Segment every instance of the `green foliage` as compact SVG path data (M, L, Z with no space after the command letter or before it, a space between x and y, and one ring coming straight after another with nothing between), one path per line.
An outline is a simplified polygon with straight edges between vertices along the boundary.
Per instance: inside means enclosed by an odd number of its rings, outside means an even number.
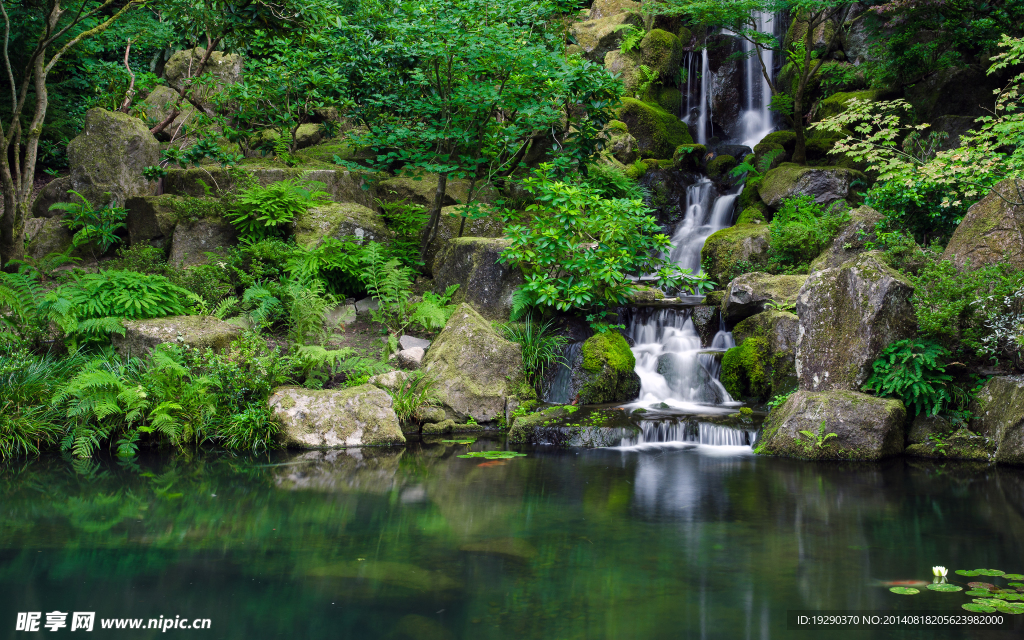
M564 364L562 352L568 341L568 337L554 333L551 320L542 323L534 320L532 315L527 315L523 322L503 324L498 326L505 338L520 345L521 349L523 367L529 382L538 389L548 367L554 364Z
M623 24L615 27L614 31L623 31L620 46L620 52L625 55L638 48L641 41L646 34L644 30L638 28L631 24Z
M280 237L289 235L292 222L296 216L303 214L310 207L330 199L328 194L322 190L325 185L319 182L290 179L263 186L254 185L241 192L234 207L225 212L227 219L238 231L243 238L252 239L261 239L274 236Z
M511 451L492 450L488 451L483 451L469 452L465 454L460 454L458 458L466 458L473 459L482 458L488 460L500 460L511 459L519 457L525 457L527 454Z
M348 297L355 297L364 293L365 287L359 276L365 268L365 249L352 237L339 238L327 237L318 246L308 249L296 247L291 252L286 263L286 270L293 276L301 280L308 281L313 279L323 282L332 293Z
M873 371L863 388L881 396L892 396L901 399L908 408L913 407L915 415L921 414L936 415L951 398L947 385L953 377L945 373L945 364L941 361L949 357L949 351L937 344L919 340L901 340L888 345L873 363Z
M803 436L800 441L807 450L816 445L818 449L822 449L829 445L828 440L838 437L836 433L832 432L826 434L827 424L823 419L820 425L817 433L809 430L800 430L799 434Z
M0 353L0 461L15 457L38 454L42 448L56 444L64 428L59 415L47 405L55 387L63 382L80 364L80 358L57 359L51 356L35 357L25 352Z
M781 148L769 150L755 165L750 163L745 160L730 170L727 175L737 179L736 185L745 184L751 186L757 186L763 179L765 173L772 168L772 164L776 158L785 154L785 150Z
M407 372L405 378L400 381L395 388L386 390L392 398L392 406L399 420L404 423L410 421L416 413L424 407L434 406L439 403L434 388L437 380L422 371Z
M99 254L106 253L112 245L121 241L116 232L126 227L125 221L128 210L111 202L100 209L94 209L90 202L79 193L72 190L67 192L77 197L81 202L61 203L54 203L49 209L64 211L67 215L64 224L75 233L72 239L73 246L77 248L93 243L99 248Z
M527 305L553 308L560 311L571 309L590 309L623 304L634 287L629 275L656 274L658 286L680 288L698 292L710 287L706 279L679 268L660 256L671 246L669 240L641 200L604 199L591 187L555 180L551 165L543 165L523 181L523 188L536 199L524 211L505 211L506 235L513 242L502 254L501 261L521 266L526 278L517 306Z
M637 67L638 75L638 81L636 89L634 93L634 97L641 99L646 96L650 88L658 78L658 73L646 65L641 64Z
M213 137L207 135L188 146L177 147L171 146L164 150L162 154L164 163L175 163L183 169L189 166L198 167L204 159L209 159L219 163L223 167L233 166L243 158L239 155L232 155L224 152ZM144 168L144 174L151 180L162 176L151 168ZM147 173L145 169L150 169Z
M312 346L297 346L294 357L304 379L304 386L315 388L322 387L330 382L338 382L348 386L354 386L365 383L370 376L386 372L390 368L379 361L358 356L354 350L349 348L331 349L316 345Z
M769 263L774 271L788 271L805 272L810 262L822 252L834 238L843 224L849 220L849 213L844 209L826 209L816 203L813 197L804 195L786 199L770 224Z
M422 205L411 203L404 199L397 201L387 202L376 200L387 228L395 235L389 242L388 247L392 254L396 257L406 266L413 268L421 266L419 259L419 237L429 218L428 212Z
M217 430L217 437L221 446L229 450L246 451L258 454L276 447L275 438L280 430L280 425L266 406L262 405L252 405L241 412L233 415Z
M627 176L623 171L612 165L600 163L595 163L587 166L586 184L600 193L602 197L613 199L643 200L647 195L646 190L634 180Z
M41 281L39 271L25 264L20 264L17 272L11 273L0 272L0 332L0 338L13 339L18 342L36 345L51 337L53 328L68 333L78 329L78 311L73 302L58 292L47 292Z
M129 271L106 270L93 274L76 275L73 283L61 287L58 293L71 302L79 319L91 319L112 317L137 319L154 318L172 315L181 315L187 312L184 302L195 298L193 294L172 284L167 278L157 275L146 275Z

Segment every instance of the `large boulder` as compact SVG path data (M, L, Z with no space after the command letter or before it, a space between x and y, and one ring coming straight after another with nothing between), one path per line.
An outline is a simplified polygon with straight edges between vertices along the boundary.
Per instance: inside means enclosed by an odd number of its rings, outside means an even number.
M437 174L424 174L416 177L403 176L382 180L376 188L381 200L387 203L402 203L419 205L428 209L433 206L437 187ZM470 181L462 179L448 179L442 205L446 207L466 203L469 198ZM493 200L495 193L492 187L477 182L474 186L473 201L486 203Z
M227 249L235 243L237 236L236 230L227 222L216 218L178 224L174 228L170 254L168 262L176 266L190 266L198 264L204 264L208 262L207 253L226 254Z
M830 246L811 262L810 269L811 273L825 269L838 267L866 250L867 242L874 242L876 238L875 231L876 224L882 220L881 214L868 206L860 206L850 212L850 220L842 227Z
M150 244L163 247L172 240L177 220L177 213L178 207L182 201L179 197L171 195L162 195L158 196L145 196L130 198L124 203L128 211L126 219L130 245L143 243Z
M604 62L606 54L613 51L617 51L624 35L622 25L631 24L639 28L644 24L639 11L627 11L609 15L604 15L594 19L581 22L576 22L570 25L569 32L581 49L584 57L599 64Z
M765 311L769 302L773 302L776 306L787 307L795 303L807 276L797 275L772 275L760 272L750 272L735 278L726 289L722 305L722 314L726 322L731 324Z
M837 390L822 392L800 390L791 395L783 405L772 410L766 420L754 451L760 454L820 460L874 460L902 453L904 449L904 422L907 410L899 400L880 398L852 391ZM807 436L803 431L810 432L814 437Z
M295 239L298 244L310 248L320 245L326 237L340 238L350 236L357 238L359 242L373 241L382 242L391 237L391 233L381 216L371 209L360 204L332 202L311 207L305 212L295 218Z
M151 124L156 124L163 121L170 113L175 104L179 104L179 113L160 135L163 140L177 139L191 132L196 120L195 108L189 102L184 100L178 103L179 93L173 88L163 85L158 85L149 93L143 101L147 122Z
M736 345L723 355L720 379L732 397L756 397L763 400L791 391L797 387L795 363L796 347L799 335L799 319L794 313L770 310L749 317L737 324L732 331Z
M86 113L84 131L70 142L67 149L70 171L70 188L80 193L95 206L105 205L112 200L122 206L128 198L156 194L156 183L148 181L142 174L143 167L157 165L161 157L159 144L142 121L129 115L98 108L93 108Z
M643 38L639 44L640 62L652 70L663 83L676 83L682 54L682 45L677 36L661 29L652 29Z
M625 123L630 133L636 140L641 155L646 158L670 159L679 146L693 143L687 125L676 116L659 107L627 97L622 99L617 119Z
M354 203L373 209L376 205L377 190L372 181L372 174L366 172L326 169L308 170L283 168L270 168L250 169L246 171L263 186L289 179L299 179L319 182L323 184L322 190L328 193L333 201L341 203ZM233 179L230 171L219 167L207 167L183 169L170 168L163 180L163 190L165 194L195 197L211 196L219 197L239 186Z
M996 453L995 458L997 462L1016 464L1024 464L1024 376L999 376L991 378L978 393L971 407L972 413L975 417L971 424L973 430L995 441L996 445Z
M196 84L191 97L208 109L213 96L223 91L227 86L241 81L243 70L243 58L237 54L227 54L215 50L210 56L203 70L203 76L213 76L213 82L204 81ZM164 66L164 77L171 88L179 90L187 79L195 76L202 58L206 52L204 48L196 48L178 51L173 54Z
M426 264L432 266L438 253L446 244L451 239L460 237L459 233L463 218L460 213L465 205L455 205L443 207L435 238L428 244L425 260ZM462 229L461 237L490 238L504 238L505 225L500 216L494 211L491 215L474 219L466 218L464 227Z
M589 11L589 18L593 20L629 12L640 14L642 3L632 0L594 0Z
M1024 205L1012 204L1021 202L1020 193L1024 193L1024 180L1007 179L997 184L987 196L971 207L951 238L942 256L942 260L949 260L962 270L969 265L972 270L1003 261L1009 262L1015 269L1024 269Z
M68 192L72 187L70 176L63 176L54 179L47 183L37 194L33 202L29 217L47 218L52 217L61 217L66 214L62 211L49 209L53 204L70 201L73 196L69 196Z
M588 339L582 345L582 359L579 367L573 371L572 389L577 390L574 401L580 404L595 404L632 401L638 397L641 381L635 370L635 358L626 340L619 332L608 332L596 334Z
M705 272L712 281L721 284L725 284L740 274L767 267L769 247L769 225L763 219L750 222L743 222L743 216L735 225L716 232L707 238L701 251L701 263Z
M314 390L297 387L281 387L276 389L269 399L269 406L281 426L280 438L285 445L298 448L327 449L368 446L391 446L404 444L405 439L392 406L392 397L386 392L370 383L354 387L324 390Z
M186 345L190 347L220 351L227 349L233 341L241 335L242 329L237 325L225 322L211 316L172 316L168 317L142 320L124 320L122 323L125 329L125 336L112 335L112 343L116 351L122 355L138 357L147 353L158 344L171 343Z
M624 55L620 50L616 49L607 53L604 57L604 65L607 71L622 80L626 95L633 96L644 79L640 71L640 65L639 54L634 51Z
M451 239L439 250L433 262L434 287L436 293L442 293L451 285L459 284L454 301L468 303L482 315L488 318L503 320L508 318L511 310L513 292L525 282L520 267L500 263L499 259L503 251L510 246L512 241L504 238L486 238L464 237Z
M480 423L494 421L505 414L506 398L515 395L519 387L524 385L524 373L520 346L499 336L488 322L468 304L463 303L458 307L445 327L432 344L424 360L424 370L435 382L435 388L438 398L450 417L461 422L470 416Z
M52 253L61 253L72 247L73 235L64 223L63 218L51 217L52 218L39 217L26 220L24 230L26 241L26 256L38 260Z
M864 174L856 170L839 167L810 167L789 163L784 163L766 173L759 187L760 198L772 209L779 209L784 199L802 195L812 195L816 203L827 206L845 199L852 193L850 184L855 180L864 178Z
M822 270L808 277L797 298L796 307L800 322L800 337L798 342L796 367L801 389L812 391L824 391L834 389L858 390L871 374L873 361L887 345L895 341L912 337L916 330L916 315L910 300L914 287L903 275L890 268L881 260L879 252L867 252L836 268Z

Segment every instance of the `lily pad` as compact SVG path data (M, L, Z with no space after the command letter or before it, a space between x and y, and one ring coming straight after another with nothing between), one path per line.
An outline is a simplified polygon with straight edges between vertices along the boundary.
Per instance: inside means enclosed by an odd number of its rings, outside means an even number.
M904 587L890 587L890 592L901 595L915 595L920 593L919 589L914 588Z
M1024 575L1020 574L1004 574L1003 577L1008 580L1024 580Z
M1024 587L1024 583L1016 582L1011 582L1007 584L1009 585L1007 586L1014 587Z
M970 577L978 576L980 574L976 571L964 570L957 570L954 572L958 575Z
M930 590L940 592L958 592L963 590L962 587L956 585L945 583L938 584L930 584L926 586Z
M441 440L442 443L451 443L456 444L467 445L472 444L476 442L476 438L466 438L462 439Z
M977 575L995 577L1004 575L1004 572L1000 570L984 569L976 570Z
M968 587L975 589L986 589L991 590L996 588L995 585L990 583L974 581L968 583Z
M973 589L966 592L965 595L980 597L988 596L992 593L987 589Z
M980 613L991 613L995 612L995 608L990 606L973 603L968 603L961 605L963 609L971 612Z
M1008 603L1004 602L1000 604L1002 605L995 607L1001 612L1016 615L1024 614L1024 603L1016 603L1018 602Z
M509 459L517 457L525 457L526 454L510 451L479 451L475 452L470 452L457 456L460 458L482 458L490 460L501 459Z

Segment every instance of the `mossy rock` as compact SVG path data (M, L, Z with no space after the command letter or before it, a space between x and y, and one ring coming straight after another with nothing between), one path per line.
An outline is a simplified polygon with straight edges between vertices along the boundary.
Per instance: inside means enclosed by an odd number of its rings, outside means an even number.
M535 428L552 425L575 412L577 407L566 405L558 405L546 408L540 411L515 418L511 426L508 437L510 442L519 444L532 442Z
M765 311L769 302L786 307L795 303L808 276L796 275L772 275L760 272L751 272L742 275L732 280L727 289L722 307L722 313L727 323L733 323Z
M762 211L754 207L748 207L741 212L737 219L736 224L767 224L767 221Z
M1013 179L1007 179L997 184L982 200L971 206L945 248L942 259L951 261L959 270L972 270L1005 261L1017 269L1024 269L1024 206L1012 203L1020 201L1017 194L1024 189L1024 180L1018 180L1015 187Z
M392 406L392 397L387 393L370 383L354 387L323 390L304 389L297 387L278 387L267 401L275 419L281 424L280 438L286 446L299 448L328 449L367 446L391 446L405 444L405 439Z
M309 248L317 248L327 237L338 238L349 236L355 237L360 243L373 241L383 242L389 239L392 235L381 216L370 208L355 203L329 203L311 207L294 220L296 241L299 245Z
M113 347L121 356L142 357L158 345L164 343L174 343L197 349L210 349L217 352L225 350L243 333L240 326L220 320L211 316L169 316L169 317L140 320L122 320L126 333L122 336L114 334L112 338Z
M180 197L172 195L150 196L134 197L127 200L124 205L127 210L126 220L129 239L129 244L133 245L145 243L157 246L163 246L171 242L178 217L178 207L182 201Z
M754 147L753 161L752 164L760 169L762 161L768 154L772 153L773 157L766 170L772 170L787 160L788 156L782 144L761 142Z
M574 22L569 27L570 34L580 48L582 56L596 63L600 64L604 62L608 53L617 51L625 34L622 25L632 25L641 29L643 25L643 19L639 12L621 12L615 14L581 22Z
M796 143L796 132L788 130L783 130L770 133L764 137L754 149L757 154L757 147L761 145L777 145L782 147L790 155L794 152Z
M752 208L757 210L766 216L770 212L769 208L760 197L759 184L750 184L748 181L744 186L737 201L737 206L742 212Z
M677 147L673 155L673 163L676 168L683 170L698 170L703 164L704 157L707 152L705 145L697 144L684 144Z
M736 224L716 232L707 238L701 251L702 265L704 271L713 282L724 285L740 274L764 268L767 264L769 245L769 228L767 224L751 222L738 222Z
M765 174L759 186L759 194L763 202L776 211L785 199L801 195L811 195L816 203L827 206L851 196L851 185L853 181L867 179L864 174L855 170L839 167L810 167L798 165L794 163L783 163Z
M867 244L876 240L875 226L882 220L882 215L870 207L862 206L851 211L849 221L841 228L829 247L811 262L810 269L811 273L825 269L838 267L867 250Z
M55 217L41 218L31 218L25 221L24 229L26 245L26 255L37 260L41 259L52 253L61 253L71 248L73 243L73 235L64 222L63 218Z
M682 45L678 38L673 34L660 29L653 29L644 36L639 45L640 63L650 68L663 82L674 82L678 73L682 52Z
M624 172L627 177L635 181L643 177L649 169L648 164L644 161L638 160L627 166Z
M993 462L996 458L997 446L995 441L990 438L970 432L967 428L962 428L953 433L941 438L941 444L933 440L910 444L906 447L905 454L909 456L946 460L957 460L979 462Z
M640 387L640 380L635 371L635 358L624 337L616 332L598 333L585 341L582 348L582 364L574 374L579 380L574 380L573 388L580 388L577 399L580 404L595 404L617 402L627 402L637 398Z
M861 91L843 92L837 93L821 101L818 109L815 115L815 120L820 121L840 114L846 111L849 102L853 99L872 101L877 101L879 97L879 91L870 89Z
M500 262L502 252L512 244L512 240L501 238L462 237L449 240L439 250L433 262L434 290L440 294L453 285L459 285L454 298L454 302L466 302L484 317L503 320L508 318L511 311L513 293L525 282L520 266Z
M1017 375L992 377L978 393L970 407L974 418L971 423L972 429L996 443L995 461L1002 463L1024 465L1024 376Z
M727 177L728 172L738 164L736 158L730 155L719 155L710 161L707 165L707 174L713 180L720 180Z
M759 454L818 460L875 460L902 453L904 449L903 427L907 411L899 400L871 396L853 391L841 390L814 392L800 390L791 395L783 405L772 410L765 421L762 432L754 451ZM803 431L811 432L812 436L807 436Z
M687 127L678 117L657 106L648 104L632 98L623 98L618 114L618 119L627 124L630 132L637 140L641 155L645 158L671 158L678 146L694 143Z
M732 331L737 344L723 356L721 379L728 392L735 397L755 397L763 401L791 391L797 387L795 364L796 347L799 334L799 319L794 313L770 310L755 315L737 324Z
M144 178L142 171L144 167L158 164L160 160L160 145L142 121L129 115L97 108L86 111L84 131L68 143L67 154L70 167L70 188L80 193L96 207L108 204L111 199L121 207L128 198L155 194L157 184Z
M681 92L673 86L661 86L651 90L655 100L661 108L670 113L679 114L682 108L683 97Z

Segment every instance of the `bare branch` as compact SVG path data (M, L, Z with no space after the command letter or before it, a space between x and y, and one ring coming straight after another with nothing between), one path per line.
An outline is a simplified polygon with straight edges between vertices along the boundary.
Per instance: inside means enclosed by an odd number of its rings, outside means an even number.
M131 39L129 38L128 40L124 57L124 65L130 76L130 82L123 102L119 110L119 111L128 114L135 93L134 89L135 75L131 69L129 63L129 56L131 44Z

